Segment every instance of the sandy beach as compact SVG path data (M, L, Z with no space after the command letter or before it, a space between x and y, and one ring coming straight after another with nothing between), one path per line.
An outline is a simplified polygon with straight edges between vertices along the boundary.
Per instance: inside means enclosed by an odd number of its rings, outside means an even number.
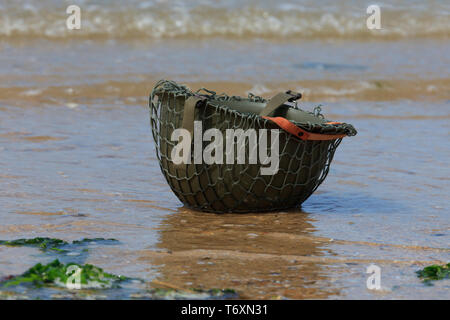
M438 1L433 4L399 1L395 9L383 8L384 30L379 34L364 29L365 4L356 5L350 1L326 2L329 12L313 2L286 2L277 6L267 1L245 3L242 13L234 1L217 5L182 2L170 10L158 2L128 2L129 10L120 15L125 6L115 0L107 10L89 0L79 6L85 9L85 27L72 36L59 21L67 15L50 0L38 4L25 0L22 7L9 3L0 8L0 240L47 237L71 241L84 238L115 238L118 244L89 243L87 250L68 253L42 252L35 248L0 246L0 279L22 273L38 262L47 263L55 259L96 265L112 273L143 279L119 289L85 293L96 298L151 298L147 292L155 287L179 290L229 288L245 299L449 299L449 280L436 281L432 286L424 284L415 273L427 265L450 262L449 178L450 58L448 4ZM162 176L154 149L149 122L148 96L158 79L174 80L196 90L203 87L222 93L244 96L251 93L268 98L289 88L304 94L298 106L309 111L319 104L327 119L352 123L358 131L358 136L345 138L336 152L328 178L299 209L261 214L213 214L188 210L179 202ZM0 297L53 298L80 298L62 289L19 287L0 290ZM374 264L381 268L381 290L368 290L366 267ZM228 12L227 20L216 19L218 7ZM203 17L201 25L191 23ZM178 27L173 16L184 24ZM262 21L272 21L270 29Z

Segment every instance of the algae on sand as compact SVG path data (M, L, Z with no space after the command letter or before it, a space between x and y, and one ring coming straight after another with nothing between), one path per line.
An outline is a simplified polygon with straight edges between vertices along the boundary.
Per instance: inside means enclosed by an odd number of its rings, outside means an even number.
M5 240L0 240L0 245L13 246L23 246L38 247L43 251L50 250L61 253L67 252L68 251L60 248L70 245L70 243L66 241L60 239L44 237L35 237L37 238L27 239ZM74 240L71 245L79 245L88 244L94 242L119 242L115 239L93 238L94 239L86 238L80 240Z
M75 289L73 280L77 270L79 277L79 289L121 289L120 283L131 280L138 280L144 282L139 279L134 279L123 276L111 274L96 266L88 264L82 265L71 263L66 264L62 263L57 259L46 265L39 263L29 269L21 275L17 276L10 276L0 280L0 289L5 289L19 285L30 286L33 288L52 288ZM207 290L199 289L176 289L155 288L143 291L138 289L128 297L135 299L232 299L238 297L236 291L229 289L211 289ZM67 298L82 299L95 295L95 291L88 293L84 290L73 290L62 294L58 292L57 297ZM0 290L0 299L7 299L22 296L17 292ZM124 293L129 293L129 287Z
M79 278L80 289L102 289L114 287L119 287L118 283L130 279L123 276L119 276L107 273L100 268L90 264L80 265L74 263L62 264L59 260L55 260L52 262L43 266L40 262L21 275L13 277L0 284L6 287L24 284L31 284L37 287L68 287L68 283L73 284L72 280L75 280L77 275Z
M37 238L29 239L4 240L0 240L0 245L13 246L28 246L37 247L43 250L47 250L47 249L59 251L59 247L69 244L66 241L59 239L44 237L35 237Z
M161 288L153 288L144 292L139 292L129 296L133 299L147 299L166 300L189 299L234 299L239 297L236 291L232 289L183 289Z
M71 243L75 245L81 244L85 244L95 242L106 242L104 241L111 242L118 242L118 240L117 239L109 238L111 239L99 238L85 238L81 240L75 240Z
M448 264L440 266L438 265L434 265L428 266L423 269L416 272L418 276L418 277L422 278L424 282L429 283L434 280L439 280L446 279L450 278L450 263L446 263Z

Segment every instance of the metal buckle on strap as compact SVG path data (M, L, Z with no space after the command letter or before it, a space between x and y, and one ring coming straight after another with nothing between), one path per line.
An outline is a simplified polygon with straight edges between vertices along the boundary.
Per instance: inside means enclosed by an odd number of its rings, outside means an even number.
M291 91L293 90L289 90L285 92L287 94L292 96L293 97L288 99L289 102L293 102L301 98L302 96L302 94L297 92Z

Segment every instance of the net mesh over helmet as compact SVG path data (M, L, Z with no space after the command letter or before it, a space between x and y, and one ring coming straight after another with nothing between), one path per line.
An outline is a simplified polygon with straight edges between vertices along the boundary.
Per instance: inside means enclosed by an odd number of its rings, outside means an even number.
M172 81L162 80L155 85L150 97L151 126L156 149L156 154L163 174L174 193L186 207L209 212L253 212L274 211L298 206L308 198L326 178L336 149L343 138L324 140L303 140L283 130L274 122L264 118L256 113L239 111L239 104L265 104L267 100L250 94L248 98L224 95L218 95L214 92L204 89L195 93L186 87ZM179 141L172 141L171 137L174 130L182 127L186 100L193 96L201 97L203 101L195 107L194 121L201 121L203 132L211 128L216 128L226 136L226 129L257 129L267 129L268 134L267 153L270 154L270 130L279 128L279 171L272 175L261 175L261 167L269 166L259 163L237 163L199 163L174 164L171 159L172 151ZM300 128L312 133L334 135L356 135L356 130L350 124L328 122L320 113L320 109L312 112L299 111L307 115L307 121L291 121ZM245 139L245 150L251 150L249 139ZM211 142L203 142L203 149Z

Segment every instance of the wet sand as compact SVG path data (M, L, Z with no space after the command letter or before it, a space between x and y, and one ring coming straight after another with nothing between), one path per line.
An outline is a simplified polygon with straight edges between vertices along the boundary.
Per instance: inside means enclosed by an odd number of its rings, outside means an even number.
M85 238L114 238L120 241L115 245L89 244L88 252L46 253L30 248L0 246L0 278L20 274L38 262L47 263L57 258L64 262L92 263L112 273L143 279L144 283L130 283L125 288L93 293L95 298L118 298L149 297L141 294L151 288L193 289L228 288L236 290L239 297L254 299L407 299L449 299L449 280L439 281L428 287L414 273L429 264L444 264L450 261L450 224L448 212L450 173L448 144L450 107L449 43L444 20L439 17L440 27L418 35L418 29L395 33L393 29L373 40L357 27L338 34L323 17L324 28L309 36L300 37L294 32L281 39L262 33L257 39L249 32L240 35L237 26L222 37L218 32L197 37L177 35L149 39L146 29L130 29L138 39L99 33L95 24L78 38L67 40L55 24L45 24L43 34L34 35L26 28L14 35L0 33L0 239L52 237L70 241ZM344 140L337 150L327 179L302 207L290 211L259 214L210 214L185 209L169 188L161 173L154 150L149 123L148 96L155 82L162 78L174 80L195 89L205 87L218 92L246 96L249 92L269 98L277 92L291 89L304 93L299 107L309 110L320 104L327 119L352 123L359 135ZM43 298L74 297L64 290L12 289L14 297ZM371 263L381 267L381 291L368 290L366 269ZM280 9L275 18L290 19L290 14ZM415 17L425 25L428 20L418 10Z
M122 244L110 247L95 246L84 257L56 256L66 261L74 260L98 265L110 272L146 279L145 287L192 288L233 288L244 298L448 298L448 282L441 282L432 287L425 286L415 275L416 271L430 264L447 262L450 256L448 245L448 217L446 213L448 180L445 173L448 150L445 139L448 128L448 103L425 100L428 107L424 112L424 101L409 102L401 99L389 101L331 101L323 109L332 119L347 120L358 128L359 135L345 140L338 150L327 181L304 204L301 210L265 214L237 215L220 215L195 212L184 208L171 192L160 172L153 149L144 97L135 96L136 103L125 103L118 92L113 96L103 97L101 102L81 96L74 107L55 103L43 105L38 98L20 106L2 104L0 141L2 173L0 179L2 207L0 233L1 240L42 236L73 240L89 237L117 238ZM37 262L47 262L54 258L32 249L0 247L0 275L19 274ZM382 292L374 292L366 289L366 267L374 263L382 268ZM124 292L118 291L105 296L130 297ZM45 292L33 292L27 295L46 297ZM231 84L226 90L238 90L238 84ZM217 83L206 84L212 89ZM105 102L115 98L114 104Z

